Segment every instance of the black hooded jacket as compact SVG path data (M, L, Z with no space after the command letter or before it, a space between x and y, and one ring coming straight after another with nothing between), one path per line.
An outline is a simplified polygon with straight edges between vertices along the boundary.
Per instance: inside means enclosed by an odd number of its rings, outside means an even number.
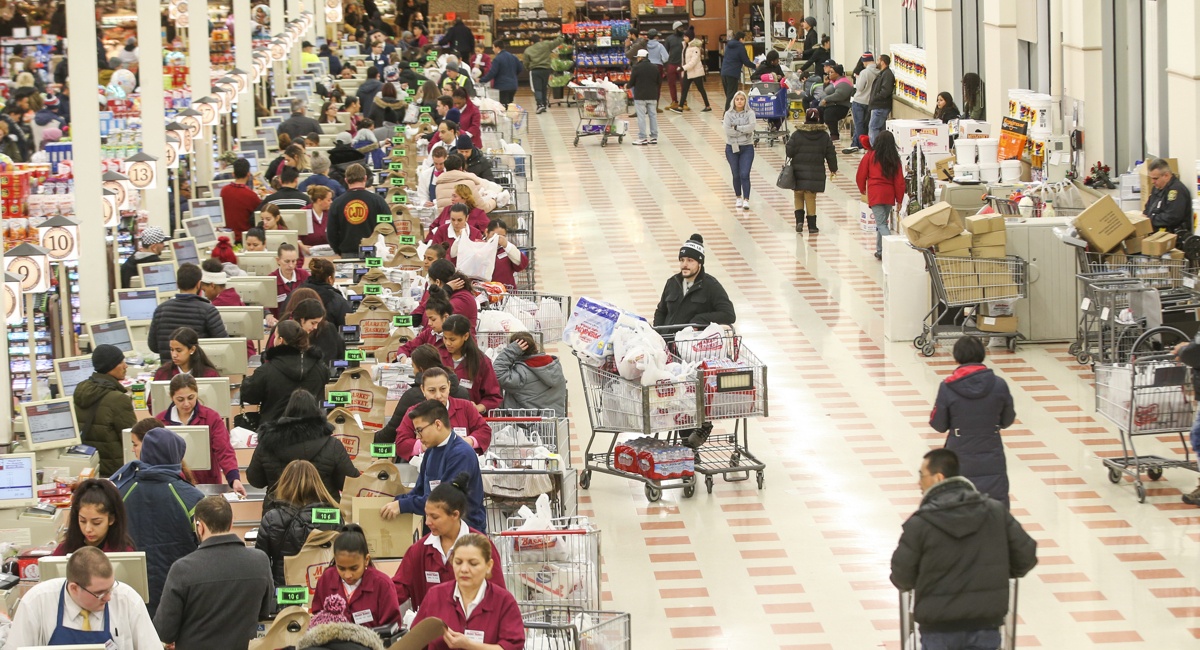
M923 630L946 631L993 629L1002 625L1009 603L1009 579L1023 577L1037 564L1036 543L1000 503L981 494L964 477L953 477L934 485L926 493L918 510L904 524L899 544L892 557L890 580L901 591L915 590L914 618Z
M273 580L276 587L286 586L284 570L284 557L296 555L302 548L311 530L337 530L339 525L313 523L313 510L319 508L337 508L338 504L314 503L299 507L283 502L278 502L275 508L265 513L261 520L255 547L265 553L270 560Z
M1016 418L1012 397L1005 381L995 376L992 370L980 364L967 364L960 367L941 384L930 420L931 427L940 432L949 433L944 447L956 452L959 458L961 475L972 481L979 491L1001 502L1007 508L1009 504L1009 484L1006 471L1006 460L1000 430L1011 426Z
M835 149L825 124L800 124L790 137L786 145L786 156L791 159L791 166L796 185L794 189L820 193L824 192L826 183L826 164L831 174L838 171L838 163Z
M319 349L311 348L303 353L291 346L282 344L269 349L262 355L263 363L254 373L245 379L241 392L243 403L260 405L261 421L264 425L269 424L283 414L293 391L299 388L305 389L319 400L323 400L329 372Z
M735 309L722 285L714 277L707 275L702 268L689 292L684 295L682 274L677 274L668 279L654 315L653 323L655 327L670 325L697 324L705 326L711 323L730 325L736 320Z
M339 501L345 479L359 476L360 472L354 465L340 440L332 436L333 426L323 418L314 416L305 418L281 417L264 422L258 433L259 441L247 470L247 478L252 486L268 488L263 507L264 514L280 505L274 498L275 487L288 463L294 460L306 460L315 466L326 488L335 501Z

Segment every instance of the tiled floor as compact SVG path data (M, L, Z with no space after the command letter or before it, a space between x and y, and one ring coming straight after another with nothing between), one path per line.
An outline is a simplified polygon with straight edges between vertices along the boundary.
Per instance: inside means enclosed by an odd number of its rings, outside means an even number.
M718 483L712 495L700 490L692 500L670 490L658 504L647 504L641 485L597 473L579 506L602 525L606 606L633 613L635 648L898 648L897 593L888 581L889 561L903 521L920 501L915 475L923 452L941 441L926 422L938 381L955 366L945 350L926 360L908 343L883 340L881 270L872 256L874 234L861 232L845 207L858 196L853 181L856 159L842 156L843 174L819 200L822 233L815 237L793 233L791 197L773 186L783 147L757 149L751 212L734 213L718 113L661 114L658 147L607 146L594 137L571 147L576 110L560 107L531 118L528 145L535 157L534 204L536 215L538 275L542 291L600 297L649 317L683 241L694 231L705 235L709 271L723 282L738 309L738 332L769 365L771 417L751 424L751 448L768 463L765 490L748 483ZM1121 454L1117 431L1094 413L1090 370L1075 364L1063 345L1023 346L1016 354L993 348L989 361L1013 389L1019 421L1005 433L1015 515L1039 543L1040 565L1021 583L1019 647L1187 648L1200 638L1200 512L1179 502L1180 490L1194 487L1195 475L1176 469L1151 486L1147 504L1137 504L1131 484L1111 485L1097 457ZM584 446L590 433L574 359L561 350L571 386L575 447ZM1178 442L1149 440L1163 454L1181 453Z

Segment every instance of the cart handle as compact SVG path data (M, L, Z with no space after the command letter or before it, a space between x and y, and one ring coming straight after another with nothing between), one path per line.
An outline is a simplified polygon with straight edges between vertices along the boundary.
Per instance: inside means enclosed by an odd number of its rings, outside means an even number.
M1191 339L1188 335L1175 328L1167 326L1160 326L1148 330L1138 337L1130 348L1130 361L1139 358L1146 359L1148 356L1152 361L1159 356L1172 359L1175 357L1168 352L1137 356L1136 351L1141 344L1150 337L1156 336L1162 334L1175 334L1183 341L1190 341Z
M503 537L542 536L555 535L585 535L592 531L580 529L565 529L563 530L533 531L505 531L498 534Z
M526 417L498 417L494 418L490 417L485 417L485 422L514 423L533 423L550 422L555 420L558 418Z

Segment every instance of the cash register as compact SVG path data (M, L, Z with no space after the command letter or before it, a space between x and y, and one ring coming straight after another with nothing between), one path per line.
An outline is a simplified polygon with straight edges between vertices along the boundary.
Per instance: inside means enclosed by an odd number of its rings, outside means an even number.
M0 538L23 545L39 545L58 539L66 523L69 511L51 506L45 507L38 506L37 488L39 483L35 455L31 453L0 454Z
M24 429L24 439L13 450L34 453L40 467L65 468L72 477L85 473L94 474L99 464L99 456L95 448L82 444L72 398L62 397L49 400L22 403L20 407Z

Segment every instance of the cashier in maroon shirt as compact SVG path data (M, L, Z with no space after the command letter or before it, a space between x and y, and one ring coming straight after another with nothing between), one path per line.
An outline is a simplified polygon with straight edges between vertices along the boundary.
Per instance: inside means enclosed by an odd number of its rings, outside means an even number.
M332 190L325 186L313 184L309 186L306 191L309 197L310 204L307 208L310 233L299 238L306 251L312 246L327 245L328 241L326 235L328 212L334 198Z
M251 227L255 213L262 200L250 186L251 178L249 162L242 158L238 158L233 165L234 182L222 188L220 195L223 208L226 227L234 232L236 241L240 242L242 234Z
M457 539L449 555L454 581L436 585L429 589L413 622L414 627L426 618L438 618L447 626L443 637L427 646L431 650L471 647L500 648L504 650L523 650L525 642L525 631L521 612L513 595L488 580L498 569L493 546L484 535L472 533Z
M64 540L53 552L53 556L65 556L85 546L95 546L106 552L130 552L136 550L128 532L128 521L120 494L114 484L106 479L86 479L78 485L73 494L67 529Z

